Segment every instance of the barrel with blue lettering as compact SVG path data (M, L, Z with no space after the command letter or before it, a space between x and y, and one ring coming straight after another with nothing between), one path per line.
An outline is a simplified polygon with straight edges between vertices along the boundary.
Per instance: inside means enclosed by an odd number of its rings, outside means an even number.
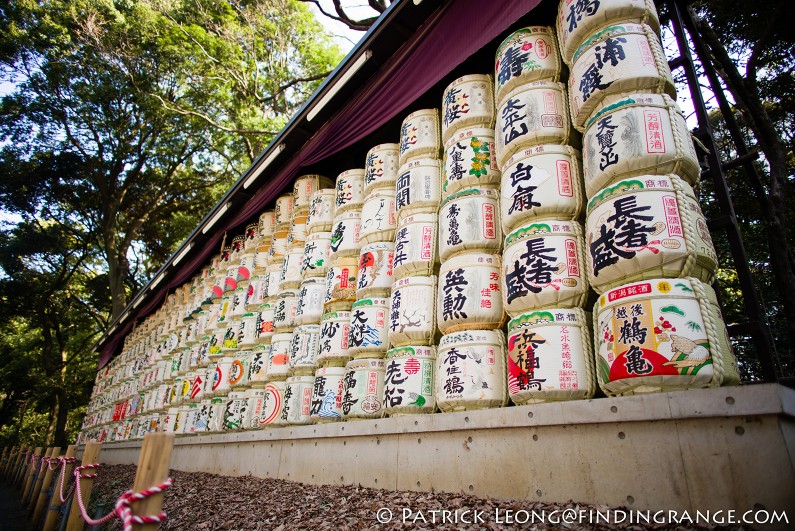
M501 101L504 95L520 85L541 80L560 82L562 71L562 65L556 37L553 28L544 26L530 26L521 28L510 35L501 43L497 50L495 60L495 86L496 100Z
M493 129L495 117L495 101L492 86L492 76L483 74L473 74L460 77L449 84L444 91L442 99L442 142L445 143L462 129L478 126Z

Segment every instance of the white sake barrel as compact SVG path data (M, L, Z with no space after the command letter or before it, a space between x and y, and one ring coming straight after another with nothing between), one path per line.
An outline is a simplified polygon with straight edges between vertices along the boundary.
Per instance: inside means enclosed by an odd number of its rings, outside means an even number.
M358 274L356 294L359 299L370 297L384 297L390 294L393 281L394 242L388 241L386 242L376 242L367 244L362 247L359 259Z
M364 191L365 196L369 195L374 190L382 188L389 188L394 189L399 167L399 144L389 143L374 146L368 151L365 164Z
M569 309L556 308L521 314L508 323L508 390L512 402L517 405L565 400L592 398L596 389L593 355L593 348L589 326L590 320L581 308Z
M539 81L520 86L508 93L498 106L497 125L495 130L498 167L503 167L508 159L517 152L541 144L565 144L574 145L579 143L579 139L571 124L565 86L561 83L546 81Z
M214 395L214 388L219 380L218 372L217 363L209 363L206 369L205 376L205 384L203 392L205 396L209 398Z
M447 86L443 94L442 109L442 142L446 142L461 129L476 126L493 129L495 117L495 101L492 86L492 76L483 74L473 74L460 77Z
M383 415L383 394L385 367L385 361L381 359L359 359L348 362L345 367L343 398L341 405L344 419L357 418L377 418Z
M251 276L254 270L255 266L256 253L247 251L241 255L238 267L236 279L238 287L244 287L248 285Z
M294 375L312 375L317 367L317 357L319 350L321 328L320 324L298 325L293 332L289 365Z
M260 237L265 241L269 241L276 227L276 215L274 211L265 211L260 214L258 222Z
M440 410L445 412L487 408L504 406L507 402L506 374L505 361L506 356L505 341L505 333L501 330L469 330L442 336L437 351L437 366L435 388L437 404Z
M396 183L396 212L400 213L405 210L406 215L423 212L430 212L435 213L441 200L441 192L443 176L442 169L442 162L436 159L426 158L421 158L408 162L400 167Z
M225 406L223 417L223 429L227 431L232 431L242 429L247 403L244 392L237 391L229 393L227 402Z
M303 210L301 211L294 211L291 218L291 222L288 233L288 244L292 245L305 242L307 237L307 222L308 210Z
M566 219L577 220L584 209L584 201L580 160L580 152L568 146L549 144L526 149L515 154L507 161L502 173L501 195L500 200L502 229L505 235L523 225L545 219Z
M441 150L441 136L439 118L439 109L421 109L410 114L404 119L401 126L399 150L399 162L401 166L412 160L425 157L438 158Z
M222 351L225 355L237 351L239 347L238 340L238 336L240 324L239 320L235 319L228 320L225 330L222 346Z
M238 343L241 348L248 348L252 347L258 343L258 325L259 317L258 312L247 312L241 316Z
M739 384L736 361L732 352L715 294L711 287L694 278L676 279L651 279L620 286L602 294L594 307L594 327L597 377L600 386L607 395L622 395L651 392L665 392L678 389Z
M323 314L323 303L325 292L326 282L324 278L308 278L302 281L298 293L298 305L296 311L296 321L298 325L319 324Z
M398 220L398 228L396 234L393 264L393 277L397 279L412 275L431 275L438 260L437 246L438 218L436 214L423 214L405 215L401 213Z
M436 331L436 276L413 276L396 280L393 285L390 312L390 325L388 337L391 346L416 345L428 345L433 344Z
M338 257L349 256L358 256L362 244L360 240L361 232L361 216L362 212L359 208L355 210L350 210L338 214L335 218L332 230L329 248L329 257L332 262Z
M551 27L541 26L528 26L515 31L504 40L497 49L495 60L495 87L496 101L501 102L503 97L516 87L522 85L536 81L559 81L561 77L562 64L554 31Z
M659 31L659 20L653 0L612 0L608 1L580 0L560 0L557 18L557 34L563 61L567 64L571 64L576 51L584 42L605 25L614 22L626 22L645 23L652 27L655 31Z
M364 181L365 169L350 169L339 174L336 181L335 212L335 216L339 216L341 213L351 209L361 209L364 199Z
M332 188L316 190L313 194L310 203L306 225L308 234L310 235L317 232L322 232L331 230L335 213L336 190Z
M505 321L502 298L501 265L500 256L496 254L474 253L465 253L446 260L442 265L439 273L438 292L436 305L437 321L440 331L444 334L470 329L484 330L501 328Z
M249 389L245 391L246 409L243 425L243 429L258 429L261 427L260 423L262 419L266 403L266 393L265 389Z
M373 192L366 197L361 213L361 227L359 241L361 245L377 241L385 241L394 240L395 230L397 223L397 217L395 203L395 189L380 189Z
M599 293L622 284L646 278L665 277L672 278L692 276L708 283L712 282L717 268L717 258L706 222L691 187L681 179L673 175L660 176L648 175L624 180L603 190L589 202L586 224L589 280L594 289Z
M284 228L277 228L272 235L271 244L268 254L268 265L274 264L276 263L281 264L281 260L288 250L288 242L289 226L285 226Z
M179 408L175 407L167 408L167 413L165 418L163 432L168 433L175 433L175 427L178 415Z
M496 159L494 129L475 127L457 130L446 142L443 157L444 172L443 195L447 196L460 190L475 187L499 187L501 175Z
M385 413L391 416L419 413L432 413L436 406L434 391L435 382L434 371L436 360L436 346L406 346L390 349L386 355L385 381L384 388L384 403Z
M284 257L280 274L279 283L279 291L298 288L302 279L301 268L304 251L304 242L290 245L288 252Z
M235 290L232 297L232 304L230 312L228 317L239 320L245 312L245 303L247 288L245 287L238 286Z
M207 431L211 433L220 433L224 428L224 414L228 400L226 397L214 397L210 402L210 413L208 417L208 427Z
M583 138L583 168L586 194L590 199L600 190L622 179L647 174L659 175L669 173L677 174L691 185L697 183L700 176L700 168L687 123L677 104L666 94L621 94L606 99L603 105L588 120Z
M263 388L268 381L267 372L268 358L270 350L270 344L266 345L258 345L252 349L251 360L249 366L249 383L252 388Z
M296 319L298 299L298 293L295 291L282 291L276 299L276 304L274 308L274 326L277 331L283 332L292 330L296 325Z
M503 294L505 311L512 317L527 311L552 307L581 307L585 302L588 292L585 269L585 254L582 229L577 221L548 220L522 227L509 234L505 240L505 250L503 254L504 286Z
M280 418L284 404L284 393L286 385L286 381L272 381L267 384L265 388L266 394L265 406L260 421L260 427L279 424Z
M237 287L237 277L239 266L237 265L231 265L226 268L226 273L223 286L224 286L224 293L234 292Z
M275 224L274 233L278 230L288 229L294 207L292 194L284 194L276 199L274 208Z
M271 346L268 357L268 363L266 371L269 382L283 380L288 376L290 366L289 365L292 337L293 333L277 333L272 337Z
M216 368L212 389L213 394L217 396L225 396L229 392L231 388L229 380L229 376L233 360L232 356L226 356L219 359Z
M351 321L348 353L354 358L368 357L373 358L383 356L388 349L389 344L388 339L390 303L389 298L367 298L354 302L351 309Z
M676 93L671 72L658 36L649 26L631 23L622 23L602 28L580 46L574 56L569 79L569 97L573 126L582 132L588 120L607 96L628 92L667 94L675 98Z
M212 361L217 361L218 358L222 356L222 350L226 328L216 328L213 332L210 339L208 351L208 358Z
M263 295L265 300L275 300L279 292L279 284L283 262L268 265L266 269L264 288L263 287L264 292Z
M229 379L231 388L234 389L247 388L249 379L249 366L251 359L251 351L247 350L243 350L236 353L233 357L232 364L230 368Z
M262 237L259 230L259 223L251 223L246 226L245 231L245 235L244 252L255 252L257 247L262 244Z
M263 303L257 310L257 342L260 344L268 344L275 332L274 317L275 307L275 303Z
M332 311L338 309L349 309L351 304L356 300L356 281L358 270L358 259L354 257L343 257L333 261L330 266L326 278L326 289L324 299L324 311Z
M497 253L502 249L502 235L499 219L499 191L492 189L467 189L451 194L442 203L439 210L439 256L442 262L461 252L481 251Z
M297 211L306 210L309 208L312 196L315 192L321 189L328 188L334 185L332 179L319 175L304 175L297 178L294 183L293 192L293 209Z
M271 245L271 238L273 237L268 237L261 245L257 247L255 258L255 268L258 273L262 273L269 263L269 253Z
M245 310L250 311L256 310L265 300L266 278L264 274L262 275L255 274L251 278L248 286L246 290L246 295L244 304ZM199 331L197 328L197 334Z
M194 372L194 376L191 381L190 401L196 403L202 401L205 397L205 390L208 379L213 377L213 374L207 369L201 368Z
M330 253L331 232L314 232L308 236L304 246L303 256L301 262L301 273L303 278L314 277L319 277L324 278L327 271Z
M315 372L315 376L310 413L311 418L315 422L330 422L340 420L342 413L342 400L344 389L344 383L345 367L321 367Z
M317 360L319 365L346 363L351 357L348 351L349 345L351 312L347 311L337 311L324 314L321 321L321 328L320 345Z
M284 404L281 415L281 420L291 425L307 424L311 423L311 415L310 417L312 393L314 382L314 376L295 376L287 379L284 395Z

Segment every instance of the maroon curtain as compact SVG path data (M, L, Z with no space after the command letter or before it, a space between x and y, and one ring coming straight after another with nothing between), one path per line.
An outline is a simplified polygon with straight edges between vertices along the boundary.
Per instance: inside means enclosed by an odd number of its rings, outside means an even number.
M260 182L266 182L240 210L224 224L217 227L217 232L155 295L142 305L126 325L119 327L112 338L100 350L99 368L103 367L120 348L122 339L132 328L134 321L151 313L161 305L168 291L185 283L219 251L224 232L252 219L272 203L283 190L298 174L301 168L317 163L366 137L402 111L472 54L487 44L523 16L539 4L541 0L452 0L437 10L379 70L367 85L362 87L346 105L317 131L298 153L294 154L288 163L275 174L260 176Z

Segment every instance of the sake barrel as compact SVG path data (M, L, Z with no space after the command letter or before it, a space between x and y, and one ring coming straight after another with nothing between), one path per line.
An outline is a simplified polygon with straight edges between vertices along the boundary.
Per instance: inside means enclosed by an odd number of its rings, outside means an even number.
M229 393L223 414L223 430L228 431L232 431L242 429L247 405L244 392L236 392Z
M574 56L569 81L569 97L573 126L582 132L588 120L607 96L628 92L667 94L675 98L676 93L671 72L658 36L648 25L630 23L622 23L602 28L580 46Z
M437 315L436 319L440 330L444 334L470 329L494 329L501 328L505 321L501 293L501 265L499 255L480 253L467 253L458 255L445 261L442 265L439 274L436 308Z
M258 221L260 236L264 241L269 241L276 227L276 216L274 211L265 211L260 214Z
M361 234L361 210L348 210L348 211L340 213L335 217L329 247L329 257L332 262L338 257L353 256L358 256L361 246L360 238Z
M433 273L435 265L438 261L437 245L438 219L437 214L429 214L399 215L398 226L396 234L393 264L393 275L396 280L407 276L429 275Z
M191 380L191 388L189 398L191 402L196 403L202 401L205 397L205 389L208 378L212 378L212 374L206 369L202 368L195 371Z
M437 349L437 363L435 391L438 408L444 412L491 408L504 406L507 402L505 357L505 333L501 330L469 330L454 333L443 336Z
M436 332L436 276L413 276L396 280L393 285L390 312L388 341L391 346L416 345L429 345L433 343Z
M244 305L245 311L253 311L263 304L265 298L266 282L266 276L264 275L253 275L246 290L246 295Z
M497 125L495 130L497 161L499 167L503 167L508 159L516 152L541 144L561 144L578 145L579 139L571 126L565 87L562 83L547 81L538 81L533 83L522 85L508 93L498 106Z
M237 265L231 265L226 268L226 273L223 285L224 293L233 292L237 287L237 277L239 266Z
M367 298L354 302L351 309L351 321L348 353L354 358L368 357L373 358L382 356L388 350L388 338L390 302L389 298Z
M236 278L236 283L238 287L243 287L248 286L249 281L255 267L255 263L256 253L247 251L240 256Z
M621 181L604 189L589 202L586 224L588 256L588 274L591 285L599 293L622 284L646 278L663 277L674 278L692 276L709 283L713 280L717 267L717 258L706 222L691 187L681 179L673 175L660 176L648 175Z
M365 196L369 195L373 190L383 188L394 188L397 177L399 166L399 144L389 143L376 145L367 152L365 166L364 191Z
M405 210L407 215L423 212L431 212L435 213L441 200L441 191L443 178L441 161L429 158L421 158L408 162L400 167L396 183L396 212L400 213Z
M498 218L499 214L499 191L492 189L469 189L457 192L448 196L442 203L439 210L439 256L442 262L459 253L473 251L500 252L502 245L502 234Z
M275 304L273 303L264 303L257 309L257 342L260 344L266 344L270 343L271 339L275 332L274 318Z
M296 325L296 319L298 299L298 295L297 291L282 291L277 298L274 310L274 326L277 331L283 332L292 330Z
M351 304L356 300L356 279L358 271L358 259L353 257L344 257L334 260L330 266L326 278L326 290L324 298L324 311L332 311L338 309L349 309Z
M306 223L307 227L307 231L309 235L318 232L323 232L331 230L335 213L336 190L333 188L326 188L315 191L312 195Z
M390 349L386 355L385 381L384 388L384 412L392 417L403 414L424 413L432 413L436 406L434 391L435 384L434 369L436 361L436 346L406 346Z
M323 365L344 364L352 358L348 351L349 346L350 332L351 312L347 311L336 311L324 314L321 321L321 329L320 344L317 359L318 364Z
M494 128L475 128L459 129L445 144L444 157L444 171L443 194L448 195L463 189L473 187L499 187L501 174L497 165L495 153Z
M275 263L281 264L281 260L288 250L288 240L289 226L285 226L284 228L277 228L272 236L271 243L268 253L268 265L277 264Z
M378 418L382 416L385 366L385 361L381 359L359 359L348 362L345 367L344 386L341 406L344 419Z
M583 166L586 194L590 199L600 190L622 179L647 174L660 175L673 172L691 184L697 183L700 175L700 168L687 123L677 104L666 94L622 94L607 98L602 106L588 120L583 138Z
M304 243L300 243L292 244L289 248L288 252L284 257L279 279L279 291L297 289L300 284L302 279L301 270L302 262L304 251Z
M237 351L239 347L238 340L238 335L240 324L237 319L232 319L227 323L223 337L222 350L224 354Z
M258 273L262 273L269 263L269 253L271 245L271 238L273 237L268 237L257 249L255 256L255 267Z
M227 261L229 265L235 265L239 264L240 257L244 252L245 241L246 237L244 233L233 237L230 247L230 251L229 256Z
M362 247L359 260L356 294L359 299L370 297L388 296L391 292L393 277L394 243L390 241L386 242L376 242L367 244Z
M247 288L238 286L233 293L231 309L228 313L229 317L233 319L239 320L245 312L245 303Z
M265 389L249 389L245 391L246 408L247 410L243 422L243 429L258 429L264 413L266 405L266 393Z
M259 223L249 223L245 229L245 233L244 252L255 252L257 248L262 242L262 236L259 229Z
M284 194L276 199L274 208L275 228L274 233L278 230L288 229L291 219L294 207L292 194Z
M281 414L281 422L293 425L307 424L311 423L311 416L310 416L312 392L314 384L314 376L296 376L287 378L284 394L284 405Z
M551 27L541 26L528 26L515 31L504 40L497 49L495 60L495 87L496 101L501 101L504 96L518 86L541 80L558 82L561 78L562 64L554 31Z
M324 278L318 278L308 278L302 281L300 287L298 294L298 303L296 311L296 323L300 325L317 324L319 323L323 314L323 302L325 294L326 282Z
M294 211L292 216L288 234L288 245L302 243L306 240L308 232L307 231L307 222L308 210L303 210L301 211Z
M476 125L493 129L495 116L495 109L494 94L492 88L492 76L482 74L473 74L460 77L447 86L443 94L442 109L442 141L446 142L461 129Z
M587 298L588 286L584 269L585 257L582 229L577 221L549 220L520 227L506 237L503 258L504 284L503 293L505 310L512 317L527 311L551 307L581 307Z
M272 337L271 346L268 357L268 363L266 371L269 381L276 381L283 380L288 376L289 370L290 355L292 338L293 333L277 333Z
M216 368L216 373L213 380L212 389L213 394L217 396L225 396L230 390L229 376L233 360L232 356L226 356L219 359Z
M211 361L215 361L222 356L222 350L226 331L226 327L215 329L210 339L208 351L208 357Z
M244 389L248 387L249 371L249 366L251 358L251 351L245 350L237 353L233 358L232 364L230 368L229 378L230 382L230 387L233 389Z
M313 422L328 422L340 420L342 412L341 407L344 388L344 383L345 367L323 367L316 370L313 388L310 415Z
M266 345L257 345L252 350L251 360L249 366L249 383L252 388L263 388L268 381L267 372L268 358L270 350L270 344Z
M164 424L163 432L168 433L174 433L178 415L179 408L175 407L167 408L167 412L165 417Z
M500 205L501 211L501 223L505 235L523 225L546 219L578 219L584 209L584 201L579 151L568 146L547 144L520 151L508 159L502 173Z
M258 323L259 317L258 313L252 312L246 312L241 318L238 339L238 343L241 348L250 348L258 343Z
M265 279L263 291L264 298L267 300L275 300L275 299L279 293L279 284L283 263L282 263L268 265L266 269Z
M567 65L571 63L576 51L584 41L597 32L599 28L609 23L622 21L640 23L644 23L659 31L659 20L653 0L612 0L608 1L590 0L560 0L557 18L557 35L563 60Z
M409 161L424 157L438 158L441 148L441 136L439 118L439 109L421 109L410 114L403 120L400 133L399 156L399 162L401 166Z
M594 307L594 326L597 379L602 390L609 395L623 395L652 392L664 392L680 389L739 384L739 375L715 294L710 286L694 278L676 279L651 279L623 285L601 295Z
M334 185L333 181L327 177L319 175L304 175L297 178L294 183L293 192L293 209L297 211L307 210L310 206L312 195L317 191L321 189L328 188Z
M312 375L317 367L317 357L319 350L321 328L320 324L298 325L293 332L289 365L294 375Z
M303 278L314 277L319 277L324 278L327 271L330 253L331 232L316 232L309 235L304 245L303 256L301 262L301 273Z
M395 205L395 189L381 189L373 192L366 197L361 213L361 227L359 241L361 245L377 241L383 241L394 240L397 217Z
M350 169L339 174L336 181L335 212L335 216L339 216L341 213L351 209L361 209L364 198L364 169Z
M512 402L517 405L565 400L592 398L596 388L591 337L589 329L589 320L580 308L570 309L556 308L524 313L511 320L508 325L508 390Z
M286 381L272 381L267 384L265 388L266 394L265 406L260 421L260 427L279 424L280 418L284 404L284 393L286 385Z

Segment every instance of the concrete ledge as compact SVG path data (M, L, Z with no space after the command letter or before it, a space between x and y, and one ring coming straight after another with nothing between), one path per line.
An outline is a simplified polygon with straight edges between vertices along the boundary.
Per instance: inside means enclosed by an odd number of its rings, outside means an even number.
M172 469L279 478L317 484L359 484L370 487L405 490L462 492L479 496L557 502L574 501L655 510L746 510L762 507L769 510L786 510L791 519L795 517L795 391L775 384L764 384L514 407L454 413L411 416L178 438L172 456ZM112 464L136 463L141 442L104 443L100 461Z

